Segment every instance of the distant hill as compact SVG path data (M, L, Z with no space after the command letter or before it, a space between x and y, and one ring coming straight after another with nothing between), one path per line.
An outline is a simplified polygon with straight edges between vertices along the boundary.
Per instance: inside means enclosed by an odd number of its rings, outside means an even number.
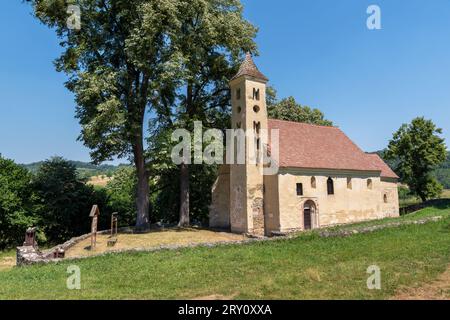
M434 172L434 174L438 181L443 185L445 189L450 189L450 152L448 152L446 161L439 166ZM396 165L396 161L385 160L388 165L393 169L395 169ZM384 160L383 154L384 156L384 151L377 151L376 153L381 156Z
M102 165L95 165L89 162L75 161L69 160L69 162L73 164L76 168L78 173L81 178L87 178L104 175L109 177L112 176L115 171L119 168L125 166L129 166L125 164L113 165L104 164ZM27 164L21 165L30 171L30 172L35 173L39 170L40 166L43 164L43 161Z

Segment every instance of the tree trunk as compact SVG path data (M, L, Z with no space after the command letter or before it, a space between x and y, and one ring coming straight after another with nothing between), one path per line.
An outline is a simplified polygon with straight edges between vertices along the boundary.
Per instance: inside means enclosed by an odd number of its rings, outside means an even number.
M180 167L180 201L179 222L178 227L186 227L190 225L190 209L189 196L190 192L189 179L189 167L187 163L183 162ZM192 119L194 114L193 105L193 87L191 83L188 83L187 87L186 102L186 112L189 116L190 119Z
M189 203L189 166L183 162L180 167L180 205L179 218L179 222L178 227L186 227L190 225L190 221L189 214L190 216Z
M133 147L134 161L136 168L138 181L137 186L137 209L136 230L143 231L149 229L150 225L149 212L149 179L147 170L145 164L142 136L137 135L134 142Z

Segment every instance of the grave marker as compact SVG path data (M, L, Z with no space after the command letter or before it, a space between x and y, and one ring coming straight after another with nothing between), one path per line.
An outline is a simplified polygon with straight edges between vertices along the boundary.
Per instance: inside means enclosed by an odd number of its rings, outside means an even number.
M29 228L26 230L25 241L23 245L24 246L30 246L35 247L37 246L36 239L36 228L34 227L30 228Z
M112 247L117 243L118 225L118 213L116 212L111 215L111 231L110 238L108 241L107 245L108 247Z
M99 210L98 205L94 205L92 208L89 216L92 218L91 231L91 250L95 249L96 243L97 228L98 222L98 216L100 215L100 211Z

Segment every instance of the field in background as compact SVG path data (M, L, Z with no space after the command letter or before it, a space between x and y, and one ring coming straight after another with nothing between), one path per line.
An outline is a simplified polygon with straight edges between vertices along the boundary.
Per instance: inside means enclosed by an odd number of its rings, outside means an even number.
M112 178L105 175L101 175L97 176L94 176L90 177L87 183L88 184L98 187L104 187L106 186L108 182L112 180Z

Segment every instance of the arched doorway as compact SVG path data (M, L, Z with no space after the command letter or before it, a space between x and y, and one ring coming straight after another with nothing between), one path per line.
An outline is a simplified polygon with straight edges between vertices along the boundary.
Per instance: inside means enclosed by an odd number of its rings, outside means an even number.
M314 202L315 201L309 200L304 204L303 209L303 229L306 230L310 230L314 228L315 217L316 211L316 206Z

